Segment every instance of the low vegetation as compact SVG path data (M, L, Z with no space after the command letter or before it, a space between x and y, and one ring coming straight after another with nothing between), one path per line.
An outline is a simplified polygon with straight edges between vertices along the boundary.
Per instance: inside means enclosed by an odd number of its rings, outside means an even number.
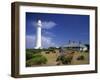
M47 58L40 54L33 54L31 59L27 60L26 65L27 66L37 65L46 64L47 60Z
M41 54L41 51L43 50L39 49L27 49L26 52L26 66L30 66L37 65L46 64L47 60L47 58Z
M72 57L60 56L59 56L56 61L60 64L69 64L71 63ZM60 62L61 62L62 63L60 63Z
M88 64L89 62L89 54L88 53L90 52L86 52L74 51L66 49L64 52L66 54L62 55L61 54L59 51L59 49L51 47L52 48L46 49L27 49L26 52L26 65L27 67L36 66L42 66L46 65L44 66L48 65L46 66L62 65L69 65L84 64Z
M77 60L84 60L86 58L82 55L78 56Z

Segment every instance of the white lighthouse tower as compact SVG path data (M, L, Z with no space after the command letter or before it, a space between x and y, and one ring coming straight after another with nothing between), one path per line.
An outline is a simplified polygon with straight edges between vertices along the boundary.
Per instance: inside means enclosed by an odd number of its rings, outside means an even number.
M41 49L42 48L41 45L41 30L42 24L41 20L39 20L37 21L36 32L36 44L35 49Z

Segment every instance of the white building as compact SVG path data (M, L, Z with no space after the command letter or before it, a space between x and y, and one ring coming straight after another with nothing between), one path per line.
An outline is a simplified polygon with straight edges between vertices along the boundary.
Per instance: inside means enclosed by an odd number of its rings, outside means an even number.
M68 49L76 50L83 51L87 51L88 50L87 46L84 45L84 44L73 42L69 42L71 43L67 43L69 44L62 46Z

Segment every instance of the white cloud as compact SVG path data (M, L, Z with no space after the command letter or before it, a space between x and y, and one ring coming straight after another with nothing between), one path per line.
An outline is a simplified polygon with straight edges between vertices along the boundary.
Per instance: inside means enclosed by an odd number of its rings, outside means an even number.
M46 36L42 36L42 47L45 48L51 47L57 45L53 42L53 38ZM36 37L33 35L29 35L27 36L26 37L26 47L29 48L34 48L35 46L36 41L35 43Z
M35 44L35 36L29 35L27 35L26 38L26 47L29 48L34 48Z
M45 29L50 29L56 26L57 24L55 22L51 21L45 21L43 22L42 23L42 28ZM33 24L35 27L37 24L37 22L34 21Z
M55 37L56 35L51 32L47 30L42 30L42 34L45 36Z
M47 47L51 47L56 45L52 40L52 38L51 37L43 36L42 37L42 46L46 48Z
M56 26L56 23L51 21L46 22L48 21L46 21L42 23L43 28L46 29L50 29Z

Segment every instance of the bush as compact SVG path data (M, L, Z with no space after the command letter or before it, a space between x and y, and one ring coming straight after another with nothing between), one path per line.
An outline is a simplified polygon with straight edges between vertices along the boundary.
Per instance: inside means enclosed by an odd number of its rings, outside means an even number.
M51 53L49 52L49 51L45 53L47 54Z
M62 59L62 63L65 64L71 64L72 57L65 57Z
M26 52L26 60L28 60L32 58L32 56L33 58L35 54L40 54L41 53L41 49L27 49Z
M33 53L29 52L26 52L26 60L28 60L32 58Z
M59 56L56 61L61 61L63 65L64 64L68 64L71 63L72 57Z
M78 57L77 60L84 60L86 58L82 55Z
M36 55L33 55L32 59L31 59L26 62L26 66L38 65L45 64L46 64L47 61L46 57L42 56L44 55L38 54L34 54Z

